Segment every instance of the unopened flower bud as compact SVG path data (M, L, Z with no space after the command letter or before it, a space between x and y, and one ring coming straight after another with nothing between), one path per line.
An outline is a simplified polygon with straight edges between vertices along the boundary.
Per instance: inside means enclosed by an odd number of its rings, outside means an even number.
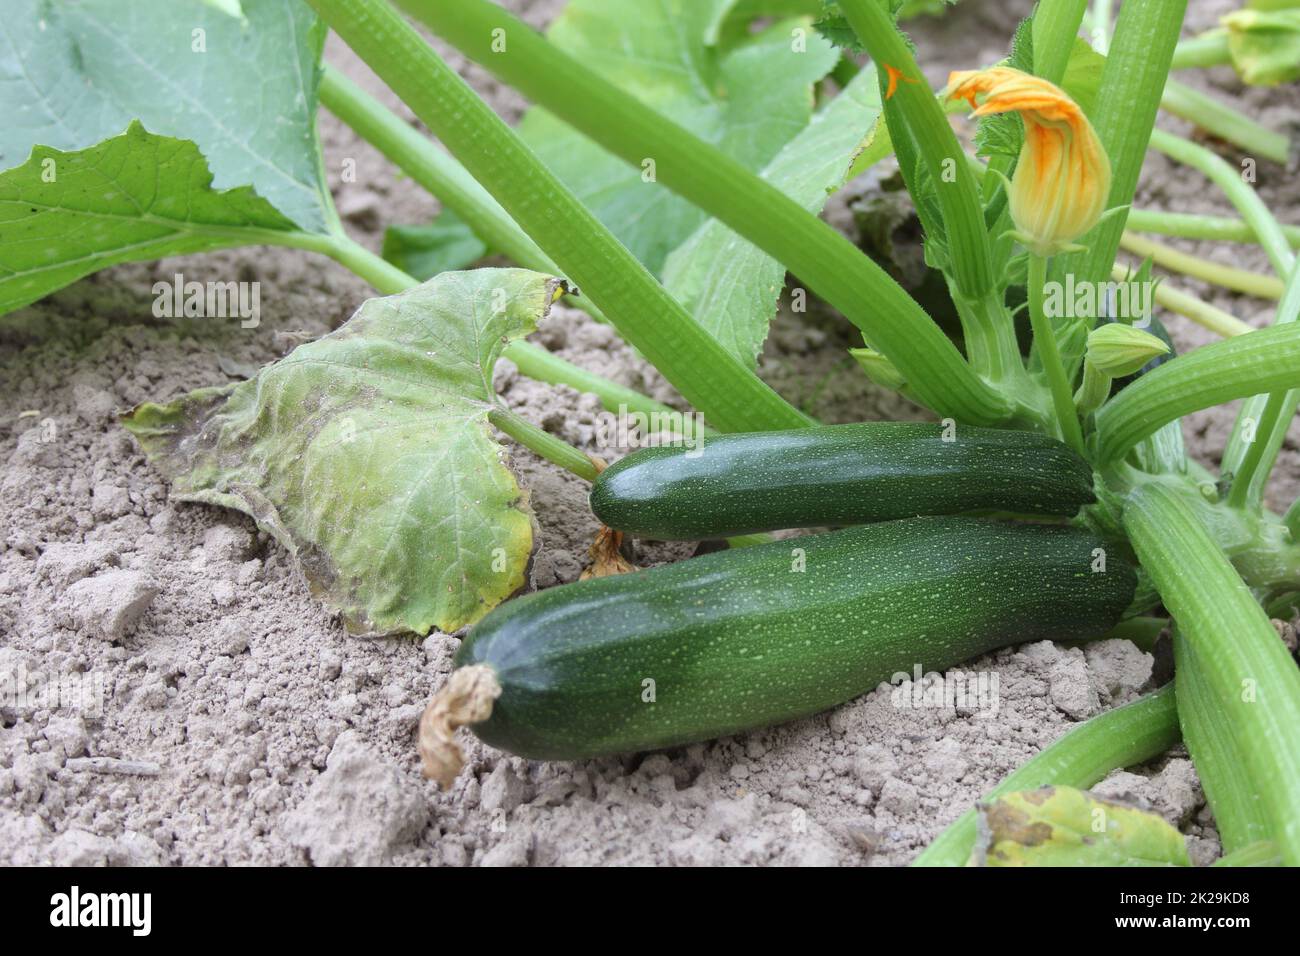
M1118 378L1134 374L1154 358L1169 353L1169 347L1158 337L1128 325L1116 322L1104 325L1092 331L1088 336L1087 359L1101 372L1112 378Z

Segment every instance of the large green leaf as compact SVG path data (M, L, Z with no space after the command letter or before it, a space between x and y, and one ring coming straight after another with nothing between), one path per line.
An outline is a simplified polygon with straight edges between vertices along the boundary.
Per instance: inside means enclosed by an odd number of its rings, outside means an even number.
M830 44L811 30L808 19L781 21L728 47L710 47L705 39L718 9L732 0L572 0L550 28L551 41L639 99L756 171L807 125L812 111L811 85L832 69L837 56ZM536 107L524 117L518 132L564 182L648 268L658 274L668 254L705 221L705 214L652 180L646 168L634 168L600 148L545 111Z
M1183 835L1154 813L1091 796L1088 792L1069 787L1049 787L1010 793L979 806L978 835L973 861L984 866L1190 866Z
M669 290L724 346L752 368L766 338L785 279L785 267L717 220L709 220L669 256L664 268L664 282ZM763 177L813 213L819 213L829 194L842 183L854 155L882 111L875 70L864 70L835 98L815 116L809 125L784 147L762 172Z
M487 422L495 401L491 369L508 342L533 331L557 293L557 280L524 270L485 269L441 275L405 293L369 300L340 329L263 369L256 378L231 387L199 390L167 405L141 405L125 420L152 460L173 482L173 496L242 510L296 555L315 591L358 633L453 631L471 623L522 586L532 539L531 514Z
M32 302L85 275L120 262L145 260L279 238L294 232L293 224L247 186L220 192L212 189L212 176L194 143L150 134L135 122L125 132L88 149L68 153L38 145L25 165L0 173L0 314Z
M0 17L0 170L18 166L37 144L65 150L82 150L120 133L135 119L152 132L194 141L210 164L217 189L249 185L302 230L324 231L335 217L322 174L315 130L317 65L326 30L306 3L283 0L243 0L242 4L201 0L8 0Z

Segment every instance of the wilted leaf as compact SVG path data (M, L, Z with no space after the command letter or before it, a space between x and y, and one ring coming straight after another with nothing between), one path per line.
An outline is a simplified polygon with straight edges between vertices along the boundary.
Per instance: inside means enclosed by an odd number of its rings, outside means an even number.
M1048 787L1012 793L979 805L978 836L971 862L977 866L1190 866L1183 836L1156 814L1103 799L1072 787Z
M679 302L728 350L753 369L767 334L785 279L785 267L717 220L709 220L669 256L664 268L664 284ZM864 70L809 123L763 170L762 177L813 213L820 212L829 194L843 182L854 152L881 113L880 94L874 70Z
M645 103L756 171L808 124L812 109L811 87L833 67L837 56L830 44L811 30L808 20L785 20L726 49L708 46L705 36L721 0L572 0L550 28L550 41ZM630 167L539 107L529 111L518 128L521 136L556 174L649 269L658 275L668 254L705 221L705 214L655 181L656 169Z
M172 479L175 498L233 507L248 514L296 555L314 589L356 631L371 633L453 631L473 622L522 586L532 538L530 511L488 425L494 364L507 343L532 331L553 300L558 281L526 270L485 270L443 274L403 294L369 300L340 329L263 369L255 379L228 388L200 390L167 405L142 404L125 421L156 465Z
M208 161L218 189L250 186L302 230L325 231L334 214L321 171L316 140L317 64L327 31L306 3L273 0L87 0L7 0L0 22L0 170L20 165L36 145L80 151L121 134L134 119L156 134L194 141Z
M293 232L293 224L250 188L242 187L220 192L213 189L211 172L193 143L149 133L133 122L126 132L87 149L69 153L38 145L25 165L0 173L0 314L32 302L88 274L117 263L144 260L262 241L267 234Z

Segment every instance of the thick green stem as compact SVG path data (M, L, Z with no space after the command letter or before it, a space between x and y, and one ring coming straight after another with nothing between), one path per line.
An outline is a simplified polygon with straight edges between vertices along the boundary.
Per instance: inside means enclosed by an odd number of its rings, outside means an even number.
M1286 392L1276 392L1266 396L1252 396L1243 406L1223 457L1223 472L1234 475L1228 501L1234 506L1251 509L1261 509L1268 480L1300 405L1300 389ZM1293 270L1278 308L1276 321L1278 325L1294 325L1300 315L1300 263Z
M1034 346L1038 353L1049 388L1058 424L1065 442L1081 455L1086 454L1082 433L1073 397L1073 389L1065 371L1058 348L1056 331L1045 312L1044 300L1047 271L1047 259L1030 252L1028 278L1029 308Z
M1211 284L1261 298L1277 300L1281 298L1284 287L1282 281L1273 276L1261 274L1225 265L1195 256L1169 246L1126 231L1121 241L1121 248L1144 258L1151 258L1156 265L1200 279Z
M1284 277L1289 275L1296 258L1284 233L1269 209L1255 191L1243 178L1241 169L1233 166L1208 149L1162 130L1153 130L1149 145L1170 157L1196 169L1216 184L1249 224L1265 250L1276 272Z
M594 481L600 470L591 457L526 420L511 410L502 406L490 410L488 414L489 421L499 429L543 458L585 480Z
M491 250L502 253L521 266L548 274L558 274L559 269L523 231L500 205L461 165L337 70L325 64L319 88L321 103L421 186L458 215Z
M1219 715L1218 703L1194 644L1175 626L1174 633L1175 678L1179 707L1179 721L1185 742L1195 761L1197 772L1213 812L1224 851L1228 853L1271 837L1270 827L1255 794L1253 781L1242 772L1242 745L1231 724Z
M915 195L915 169L922 164L934 189L949 250L950 274L959 304L968 356L975 370L1023 403L1023 366L1015 338L1014 323L1003 302L994 277L992 251L985 219L980 184L950 123L943 105L937 101L902 34L898 30L886 6L875 0L840 0L840 8L876 65L885 93L884 114L905 175ZM1071 3L1075 0L1053 0L1053 6Z
M1191 239L1248 243L1258 243L1258 237L1250 224L1240 219L1208 215L1175 213L1162 211L1133 209L1129 214L1128 226L1130 230ZM1281 224L1280 228L1284 239L1293 249L1300 248L1300 226Z
M557 48L502 9L484 0L400 0L401 5L444 39L528 97L626 161L639 166L646 157L655 157L658 181L716 217L789 268L805 284L860 328L871 345L890 357L925 402L937 412L977 424L996 424L1012 416L1011 403L976 375L940 329L898 284L834 229L736 161L658 113ZM594 288L578 279L584 290L596 298Z
M1226 30L1216 29L1178 43L1172 63L1172 69L1203 68L1231 63L1231 57Z
M557 274L559 269L523 231L500 205L461 165L337 70L326 64L319 87L322 104L425 189L458 215L489 248L505 255L521 266L549 274Z
M1168 685L1154 693L1100 715L1072 729L1008 776L982 799L990 800L1008 793L1050 785L1089 788L1115 770L1141 763L1161 755L1180 740L1174 686ZM964 866L970 856L976 839L976 811L970 809L951 825L914 861L913 866Z
M978 184L964 161L964 151L907 44L888 11L887 5L874 0L840 0L840 8L893 92L885 108L891 112L891 133L896 144L900 138L892 120L900 116L915 143L916 151L934 183L951 251L953 276L962 295L976 300L993 288L992 262Z
M621 414L628 412L648 415L653 420L673 423L673 430L688 436L697 435L697 428L691 415L654 400L628 387L604 378L573 364L542 347L529 342L516 342L506 349L505 355L516 364L520 373L530 378L552 384L566 385L580 392L596 394L605 410Z
M1288 136L1259 124L1241 111L1180 82L1170 78L1160 104L1168 112L1193 123L1214 136L1247 150L1249 154L1260 156L1280 165L1286 165L1290 160L1291 144Z
M1239 774L1249 781L1249 788L1232 787L1228 792L1245 794L1256 805L1287 865L1300 865L1300 674L1262 609L1194 512L1173 489L1152 480L1133 492L1124 506L1123 523L1145 571L1152 577L1191 654L1184 653L1175 666L1191 668L1194 681L1204 680L1207 706L1196 711L1198 719L1219 722L1236 746L1236 758L1230 766L1203 764L1196 747L1203 734L1188 740L1199 769L1214 776L1214 782L1206 780L1208 796L1223 794L1226 775ZM1212 804L1216 814L1235 812Z
M1141 440L1169 422L1201 409L1260 393L1289 390L1300 386L1300 326L1293 323L1256 331L1206 345L1166 363L1139 378L1116 395L1095 416L1098 435L1097 461L1101 465L1118 461Z
M1033 15L1033 65L1035 74L1059 86L1064 77L1073 48L1088 9L1088 0L1039 0Z
M325 21L383 78L574 283L595 302L625 338L667 377L688 400L723 430L750 430L807 426L812 420L787 403L701 328L670 295L425 42L418 33L381 0L309 0Z
M407 290L419 284L418 280L348 237L344 236L335 239L325 247L319 250L367 282L384 295L393 295Z
M497 202L460 164L337 70L325 63L319 90L322 104L444 205L456 213L492 251L500 253L524 268L557 276L560 269L523 231ZM600 321L607 321L594 304L581 295L574 295L575 303Z
M1122 3L1091 121L1112 164L1112 180L1107 209L1119 209L1132 203L1157 114L1160 95L1163 91L1188 0L1162 0L1158 2ZM1109 215L1081 241L1087 247L1086 251L1057 257L1054 274L1059 278L1073 272L1076 282L1104 282L1111 271L1125 226L1126 212Z

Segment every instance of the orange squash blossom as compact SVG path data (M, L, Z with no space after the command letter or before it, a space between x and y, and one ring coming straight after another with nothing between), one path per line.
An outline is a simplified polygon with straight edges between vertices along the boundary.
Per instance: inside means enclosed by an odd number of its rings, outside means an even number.
M1043 79L1010 67L996 67L983 70L954 72L949 77L948 96L969 101L976 117L1015 111L1024 119L1025 140L1009 191L1009 206L1018 239L1035 254L1047 256L1071 249L1074 241L1089 231L1103 215L1110 191L1111 164L1090 122L1076 102L1060 88Z

